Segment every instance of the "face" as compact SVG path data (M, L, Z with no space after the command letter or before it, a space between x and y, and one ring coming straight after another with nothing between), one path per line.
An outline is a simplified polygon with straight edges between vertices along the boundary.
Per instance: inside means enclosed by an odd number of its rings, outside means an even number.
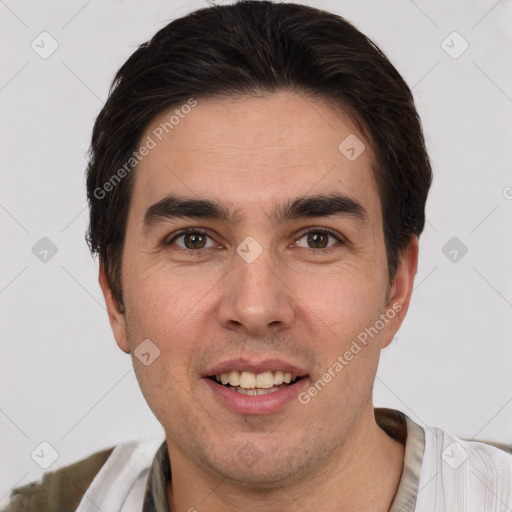
M380 350L391 341L407 309L415 263L414 255L402 264L389 290L380 198L372 173L373 151L347 115L325 101L282 92L256 98L197 100L197 104L183 115L164 138L161 127L175 111L176 107L155 117L141 140L156 142L135 171L123 256L122 281L126 313L121 315L102 273L100 277L116 339L122 349L132 354L136 374L146 400L165 430L173 465L183 463L232 481L275 486L311 473L347 449L358 428L373 415L371 396ZM366 147L355 160L352 151L340 151L339 146L349 136L356 136Z

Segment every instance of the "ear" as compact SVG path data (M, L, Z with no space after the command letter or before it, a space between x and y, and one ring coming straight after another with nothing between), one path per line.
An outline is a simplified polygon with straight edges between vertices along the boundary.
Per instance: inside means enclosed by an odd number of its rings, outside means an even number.
M401 257L393 283L389 291L387 302L385 307L387 322L381 339L383 348L388 346L399 329L406 315L409 305L414 283L414 278L417 271L419 244L417 235L411 235L409 246L404 251Z
M110 284L106 275L104 262L100 260L99 279L99 283L103 293L106 305L110 323L116 342L120 349L127 353L130 353L130 349L127 332L125 315L121 312L119 303L113 293Z

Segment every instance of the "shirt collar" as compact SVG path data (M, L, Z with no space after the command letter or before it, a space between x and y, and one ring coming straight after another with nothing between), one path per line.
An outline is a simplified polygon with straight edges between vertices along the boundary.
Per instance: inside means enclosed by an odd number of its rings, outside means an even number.
M393 409L375 408L375 415L376 421L380 428L392 438L405 445L404 464L402 475L396 494L389 512L414 512L418 491L420 471L425 445L425 435L423 429L402 412ZM166 494L166 487L171 478L171 470L169 456L165 440L157 451L151 466L146 489L143 512L169 512Z
M391 506L389 512L414 512L416 505L420 476L420 472L425 446L425 433L421 426L416 423L403 413L397 410L381 408L375 408L375 415L377 423L389 436L405 445L404 464L401 479L395 497Z

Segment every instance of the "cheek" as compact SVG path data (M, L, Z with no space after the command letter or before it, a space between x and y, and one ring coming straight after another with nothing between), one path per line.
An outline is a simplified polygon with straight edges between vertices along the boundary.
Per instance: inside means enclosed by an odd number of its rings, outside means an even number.
M318 396L317 406L331 410L335 402L335 408L346 408L351 404L355 407L370 397L381 350L381 339L383 331L380 320L385 297L385 286L378 288L379 276L366 272L337 272L330 276L315 280L316 286L303 287L307 297L303 312L312 331L311 337L321 361L317 374L312 375L312 387L312 395ZM323 392L324 385L329 388Z
M150 371L138 361L134 360L138 378L144 393L152 393L156 396L171 396L182 393L183 389L191 389L193 385L191 375L196 376L194 362L197 358L197 354L205 350L205 329L213 314L212 299L215 295L215 284L219 278L207 279L196 272L185 275L178 270L160 269L156 267L150 270L146 269L138 274L146 276L141 281L132 280L131 290L127 297L127 312L130 323L129 338L132 353L142 340L149 339L157 348L159 355Z
M135 372L142 392L149 406L157 418L164 424L169 424L169 418L187 409L187 402L192 386L189 376L189 362L193 361L199 345L204 339L197 327L198 315L201 315L202 305L200 298L187 294L173 283L172 288L164 279L146 280L144 285L139 286L136 293L132 295L127 317L132 328L128 332ZM158 355L150 365L146 365L137 358L137 348L142 341L150 339L153 349Z
M193 273L184 274L178 270L156 266L151 268L140 265L140 268L135 268L130 272L126 272L127 282L127 304L130 308L136 329L146 337L164 338L175 330L181 329L183 324L187 324L194 315L195 310L201 308L201 303L211 285L208 281Z
M378 318L384 303L385 295L385 282L377 272L370 268L362 269L346 265L342 268L332 269L328 272L311 274L303 279L300 286L300 290L297 294L310 311L311 320L318 319L313 323L326 330L326 339L334 339L335 344L338 336L342 339L357 335L361 330L372 325Z

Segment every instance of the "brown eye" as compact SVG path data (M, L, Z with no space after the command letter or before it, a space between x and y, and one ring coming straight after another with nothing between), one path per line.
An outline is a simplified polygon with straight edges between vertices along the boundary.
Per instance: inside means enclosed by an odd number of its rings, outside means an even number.
M204 248L206 241L206 237L201 234L196 234L188 234L184 235L183 241L185 246L189 249L199 249Z
M336 241L341 242L341 239L329 231L323 230L311 230L300 237L295 244L300 247L305 247L298 242L305 237L306 241L306 245L305 248L314 249L322 249L331 247L335 245ZM334 239L334 243L329 243L329 238Z
M325 233L309 233L307 236L307 240L309 245L315 248L323 248L327 246L328 242L329 235Z
M211 239L207 234L201 231L189 231L176 235L168 244L175 244L179 247L184 249L193 250L199 250L207 248L215 245L212 240L210 245L207 247L208 239ZM181 239L181 243L176 242Z

